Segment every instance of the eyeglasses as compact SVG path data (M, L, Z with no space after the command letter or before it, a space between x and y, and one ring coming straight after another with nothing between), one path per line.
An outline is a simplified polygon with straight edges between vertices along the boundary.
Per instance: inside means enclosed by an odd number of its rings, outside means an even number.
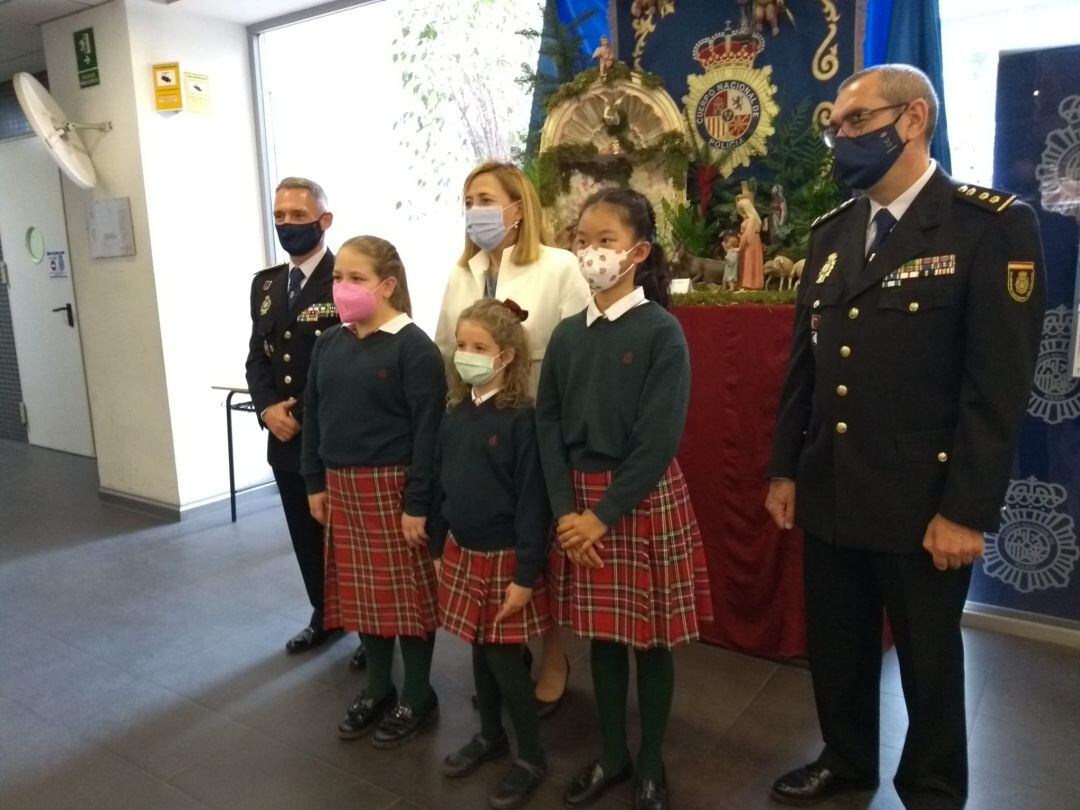
M830 125L822 130L822 137L825 143L830 149L835 147L836 141L842 135L846 137L854 137L860 135L865 125L878 113L883 111L907 106L911 102L902 102L851 114L841 121L840 125Z

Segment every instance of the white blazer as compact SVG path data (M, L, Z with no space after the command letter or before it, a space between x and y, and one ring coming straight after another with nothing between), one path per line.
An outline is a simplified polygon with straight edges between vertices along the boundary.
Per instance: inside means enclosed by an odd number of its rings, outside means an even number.
M538 380L540 362L543 358L552 332L559 321L585 309L591 297L588 286L581 274L577 257L567 250L541 245L538 261L527 265L516 265L511 258L513 247L507 248L503 253L496 285L496 299L512 299L529 313L523 325L529 334L533 365L533 394ZM453 267L446 286L434 340L448 362L452 362L456 346L455 331L458 317L464 309L484 296L484 274L490 263L488 255L482 251L469 260L469 268Z

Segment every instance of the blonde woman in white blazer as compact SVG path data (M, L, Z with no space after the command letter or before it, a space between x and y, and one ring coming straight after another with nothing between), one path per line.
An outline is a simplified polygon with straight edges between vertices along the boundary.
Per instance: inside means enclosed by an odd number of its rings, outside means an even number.
M551 333L560 320L584 310L590 299L589 289L581 274L576 256L568 251L544 244L541 206L532 182L516 167L507 163L489 162L476 167L467 178L464 189L467 224L466 246L446 285L435 340L449 364L456 348L455 333L457 318L464 309L480 298L511 299L529 313L524 325L530 337L533 370L532 393L536 393L540 367ZM497 237L501 229L504 235L491 249L482 248L474 239L481 241ZM477 214L486 215L486 221L476 221ZM495 219L494 211L501 211L501 221Z
M552 332L559 321L585 309L590 299L590 291L580 271L578 258L570 252L544 244L542 212L538 195L530 180L513 164L490 161L475 167L465 181L463 194L466 213L466 242L464 250L447 283L434 340L450 365L457 347L455 333L459 314L480 298L511 299L529 314L523 324L529 335L532 354L532 394L536 395L540 366ZM541 717L552 714L561 704L570 670L565 651L565 639L555 623L543 638L543 653L536 690Z

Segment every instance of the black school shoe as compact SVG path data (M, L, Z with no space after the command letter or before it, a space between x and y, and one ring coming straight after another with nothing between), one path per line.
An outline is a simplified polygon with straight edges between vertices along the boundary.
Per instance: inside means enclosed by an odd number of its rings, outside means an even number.
M504 731L498 739L489 741L480 734L476 734L467 744L457 751L447 756L443 761L441 768L443 775L449 778L461 778L469 775L475 771L483 764L503 756L509 753L509 739Z
M843 794L876 790L878 786L878 779L854 779L838 774L819 764L813 763L786 774L774 783L770 794L772 798L781 803L798 806L812 806Z
M571 808L588 806L599 800L609 788L630 778L633 771L631 761L628 754L626 763L620 770L612 774L606 774L603 769L598 759L575 777L563 794L563 801L565 806Z
M670 806L668 799L668 795L665 781L646 779L638 782L635 793L635 810L669 810Z
M338 737L343 740L353 740L364 736L370 732L382 721L385 716L397 703L397 693L395 688L391 687L390 691L380 700L376 701L369 697L366 691L361 693L347 710L347 717L338 725Z
M518 758L513 763L509 772L500 782L494 794L489 797L489 805L496 810L508 810L519 807L525 803L545 778L547 773L546 763L534 764Z
M386 714L376 730L373 740L374 747L384 750L396 748L423 731L430 729L437 722L439 715L439 706L437 696L433 690L425 705L416 709L400 702Z

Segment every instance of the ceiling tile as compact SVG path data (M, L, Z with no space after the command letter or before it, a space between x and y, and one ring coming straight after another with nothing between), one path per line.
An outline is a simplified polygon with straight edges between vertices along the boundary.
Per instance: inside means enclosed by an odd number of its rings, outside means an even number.
M0 2L0 27L6 28L9 23L16 22L31 24L40 24L46 21L87 8L87 2L79 2L75 0L8 0L8 2Z

